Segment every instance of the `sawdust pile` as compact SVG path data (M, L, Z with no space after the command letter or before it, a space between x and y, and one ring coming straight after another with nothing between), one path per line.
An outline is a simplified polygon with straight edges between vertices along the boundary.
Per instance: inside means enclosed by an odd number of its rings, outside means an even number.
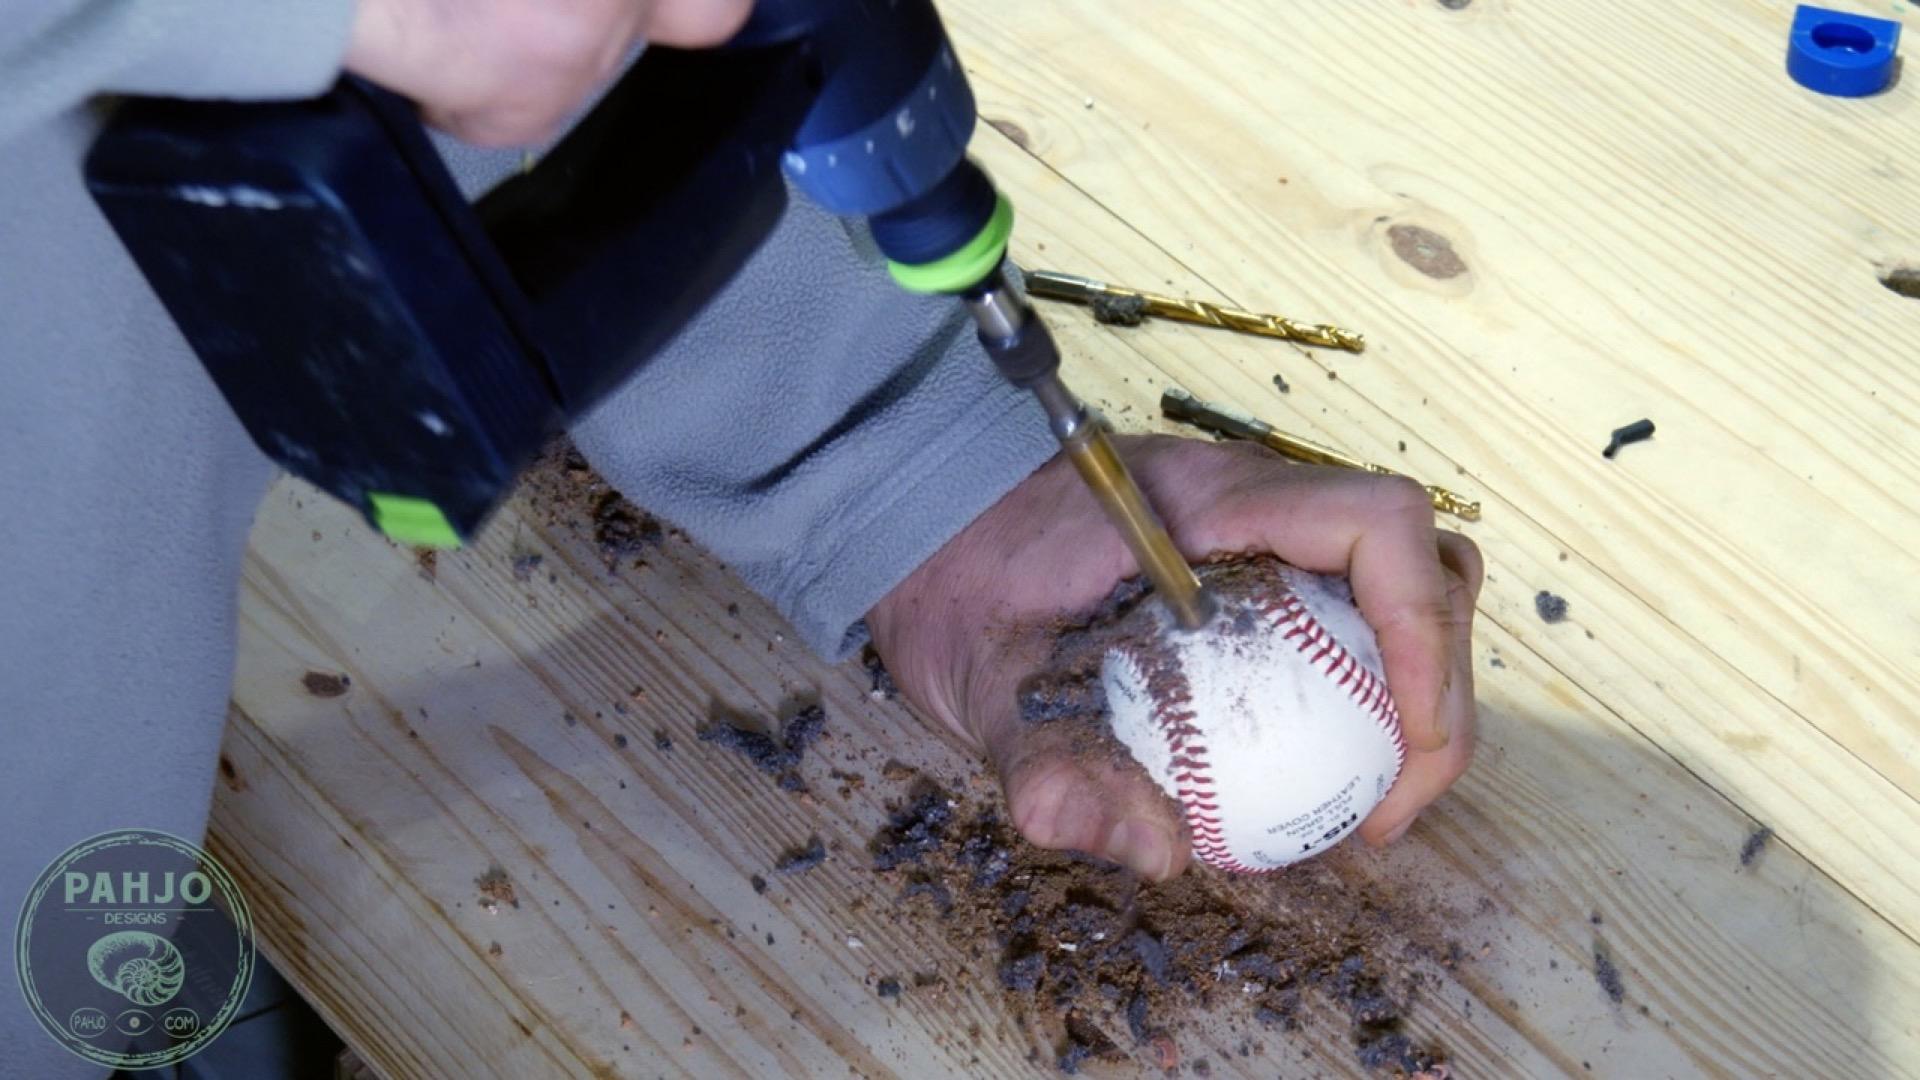
M1131 1052L1164 1069L1177 1063L1180 1031L1201 1014L1233 1014L1278 1037L1297 1031L1312 1008L1333 1009L1346 1020L1360 1063L1385 1073L1434 1078L1446 1076L1442 1053L1413 1039L1403 1020L1407 1006L1439 971L1457 965L1461 951L1446 941L1432 912L1361 877L1339 851L1277 875L1233 880L1200 868L1162 886L1146 884L1124 868L1076 853L1043 851L1023 842L991 806L963 801L922 779L871 843L874 870L893 881L902 916L929 922L993 975L1026 1018L1065 1027L1057 1066L1072 1074L1087 1060L1123 1058Z

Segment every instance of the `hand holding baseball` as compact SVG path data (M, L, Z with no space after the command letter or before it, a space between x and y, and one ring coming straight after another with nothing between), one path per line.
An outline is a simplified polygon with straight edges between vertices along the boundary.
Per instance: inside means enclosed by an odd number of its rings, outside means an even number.
M1029 840L1043 847L1076 849L1115 859L1156 880L1177 874L1191 858L1181 811L1138 766L1090 758L1070 745L1077 734L1062 725L1032 724L1018 716L1015 690L1049 655L1046 637L1010 629L1088 610L1139 569L1070 467L1057 458L990 509L878 604L868 616L877 649L912 700L982 748L998 770L1015 824ZM1397 782L1359 826L1369 844L1391 843L1466 770L1474 746L1474 717L1470 633L1483 564L1471 540L1436 528L1425 492L1409 480L1289 463L1258 447L1162 437L1126 437L1115 442L1188 558L1243 552L1270 553L1299 568L1349 578L1357 607L1375 632L1407 750Z

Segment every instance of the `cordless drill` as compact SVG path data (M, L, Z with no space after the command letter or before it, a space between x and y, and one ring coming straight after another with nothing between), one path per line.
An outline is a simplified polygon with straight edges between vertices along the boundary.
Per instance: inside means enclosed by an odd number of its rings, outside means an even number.
M779 219L790 183L831 213L865 219L896 283L909 291L959 296L1002 375L1037 395L1056 436L1183 626L1208 618L1210 601L1110 445L1101 422L1060 382L1058 351L1005 259L1014 214L1007 198L964 152L977 118L971 89L930 0L760 0L746 27L723 49L695 52L649 48L586 117L536 163L469 204L429 142L410 103L351 76L312 101L252 103L134 100L122 105L89 152L85 177L96 200L255 442L280 465L355 506L395 541L453 547L477 531L540 447L658 351L726 283Z

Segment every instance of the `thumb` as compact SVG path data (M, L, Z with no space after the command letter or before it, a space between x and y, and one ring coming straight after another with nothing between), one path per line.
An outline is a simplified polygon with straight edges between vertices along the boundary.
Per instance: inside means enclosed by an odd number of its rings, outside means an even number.
M717 46L731 38L745 23L753 8L753 0L658 0L649 15L644 32L646 39L652 43L683 48Z
M1125 865L1149 880L1162 881L1181 873L1190 859L1189 842L1182 811L1118 745L1092 737L1086 729L1068 720L1036 724L1016 719L996 727L996 737L988 749L998 769L1014 825L1029 842L1044 848L1077 850Z

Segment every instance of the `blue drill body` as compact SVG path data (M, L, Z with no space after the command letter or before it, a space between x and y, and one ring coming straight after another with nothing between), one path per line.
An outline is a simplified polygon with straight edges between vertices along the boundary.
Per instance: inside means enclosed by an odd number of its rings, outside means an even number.
M90 191L255 442L285 468L361 509L374 525L401 542L453 546L474 535L544 443L645 362L707 302L765 237L786 204L782 173L807 197L839 215L864 217L899 279L962 298L1000 372L1037 395L1063 443L1162 589L1202 595L1090 414L1058 381L1058 353L1003 257L1011 208L964 150L977 121L973 95L930 0L763 0L730 45L701 53L652 48L538 164L469 205L447 174L409 103L351 76L314 101L253 103L140 100L123 105L95 143L85 167ZM1182 622L1195 622L1198 602L1185 605Z

